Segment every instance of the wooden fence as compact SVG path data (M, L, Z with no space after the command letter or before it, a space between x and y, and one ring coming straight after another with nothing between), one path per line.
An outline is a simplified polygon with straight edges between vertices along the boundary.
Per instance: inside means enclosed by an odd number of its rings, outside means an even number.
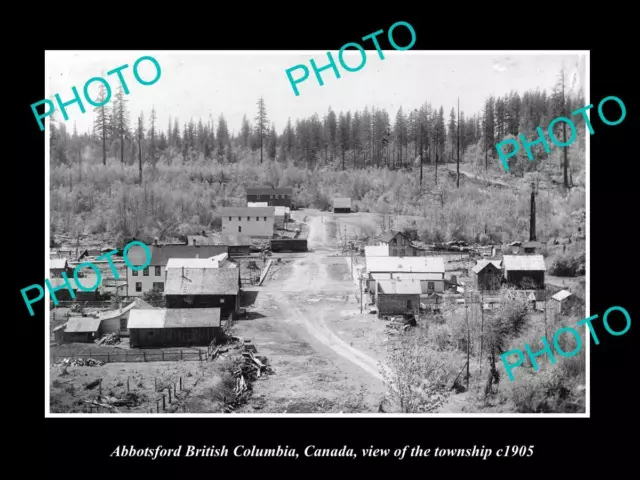
M58 354L51 356L52 364L67 358L72 360L77 359L87 360L89 358L107 363L143 362L164 361L203 361L206 357L206 352L189 350L181 350L177 351L125 352L127 351L119 352L112 351L106 352L68 355Z

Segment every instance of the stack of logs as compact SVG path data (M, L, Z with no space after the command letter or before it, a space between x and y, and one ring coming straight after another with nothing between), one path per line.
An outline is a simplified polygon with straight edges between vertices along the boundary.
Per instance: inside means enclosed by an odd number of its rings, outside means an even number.
M257 351L255 345L249 340L243 340L238 337L232 337L236 344L234 348L243 350L241 356L236 359L238 365L237 369L233 371L233 375L236 379L235 394L235 399L226 406L225 412L229 413L243 404L252 388L251 383L261 376L275 373L269 365L268 357L256 355Z

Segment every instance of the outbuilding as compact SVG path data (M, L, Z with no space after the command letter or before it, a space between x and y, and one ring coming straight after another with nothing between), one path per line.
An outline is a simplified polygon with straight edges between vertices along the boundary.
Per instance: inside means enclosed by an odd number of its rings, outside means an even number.
M523 288L544 288L546 268L543 255L504 255L502 264L503 266L503 273L506 280L510 285Z
M343 197L337 197L333 199L333 213L350 213L352 209L352 203L351 198Z
M176 309L158 309L150 310L146 309L132 310L129 319L130 345L133 348L173 347L186 346L206 346L221 335L221 312L219 308L180 308Z
M499 290L502 280L501 260L491 260L481 259L472 269L472 276L475 287L479 290Z

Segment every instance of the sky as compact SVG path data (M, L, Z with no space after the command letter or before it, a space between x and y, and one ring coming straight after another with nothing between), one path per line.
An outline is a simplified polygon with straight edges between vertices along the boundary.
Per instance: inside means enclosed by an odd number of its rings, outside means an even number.
M387 109L393 121L400 105L407 112L429 101L435 106L444 106L446 118L459 97L461 110L467 115L479 113L488 95L500 96L515 91L519 93L537 88L550 90L556 82L558 73L564 64L572 87L576 91L585 84L586 60L588 53L576 52L523 53L517 52L472 52L384 51L385 58L381 59L375 50L366 50L366 64L358 72L348 72L339 65L337 52L332 52L341 74L339 80L330 68L322 72L323 86L318 85L309 61L313 58L319 68L328 63L327 51L293 52L230 52L116 51L47 51L45 65L49 86L45 98L52 99L57 92L65 103L73 98L72 87L76 87L81 96L86 80L100 75L108 80L114 92L120 82L116 74L106 76L106 72L126 64L130 66L122 71L130 93L126 96L132 120L143 111L147 120L152 107L156 109L159 128L165 131L170 117L179 119L180 127L191 118L205 122L212 116L216 124L220 114L224 115L230 131L238 135L244 113L252 122L256 114L256 103L260 95L264 97L268 117L280 134L288 119L307 118L317 112L321 119L330 107L336 112L362 110L367 106ZM146 86L135 81L132 68L136 60L143 56L153 56L161 66L160 79L152 85ZM67 127L71 130L75 121L79 133L92 129L94 114L91 106L82 98L87 112L82 114L77 104L68 107ZM298 84L300 95L296 97L285 72L287 68L305 64L310 72L308 79ZM146 80L153 79L155 70L150 61L140 63L139 76ZM361 60L360 52L345 51L344 60L349 66L357 66ZM93 83L89 90L90 97L96 100L99 83ZM56 117L59 122L65 120L58 110ZM301 70L292 73L296 79Z

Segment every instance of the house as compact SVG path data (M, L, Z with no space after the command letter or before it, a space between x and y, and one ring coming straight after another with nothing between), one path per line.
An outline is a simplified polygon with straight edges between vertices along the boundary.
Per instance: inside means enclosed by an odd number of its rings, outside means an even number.
M70 269L67 258L54 258L50 260L50 278L56 277L60 278L63 272L67 274L68 276L72 275L72 269Z
M370 246L364 246L365 257L374 257L389 256L389 250L388 246L384 245L374 245Z
M396 257L417 256L416 249L412 246L411 241L403 232L395 231L388 232L385 232L379 239L379 245L388 247L388 256Z
M527 242L523 242L521 246L521 249L524 254L536 254L541 253L542 245L540 242L534 241L531 241Z
M99 337L100 319L91 317L70 317L65 326L62 336L62 343L71 343L75 342L82 343L92 343L95 339ZM55 329L53 334L56 335Z
M145 269L141 270L135 271L128 267L127 268L128 296L140 297L146 292L155 288L163 292L165 285L165 272L168 261L172 258L209 258L222 253L227 253L228 249L226 245L205 245L199 246L181 244L165 246L155 245L148 246L151 253L151 263ZM135 265L141 265L145 264L147 258L145 252L141 247L133 245L128 252L128 257L130 262Z
M579 311L583 306L577 296L566 290L560 290L551 297L549 304L549 310L556 315L573 315L575 312L577 306Z
M444 262L443 257L388 257L366 257L366 267L369 278L367 284L368 290L375 292L375 282L381 280L394 278L394 274L406 273L409 274L433 274L428 281L441 281L444 287L444 275L445 271Z
M90 288L97 284L98 279L96 273L90 273L79 277L77 283L73 276L67 278L70 285L74 293L75 298L72 298L70 291L65 285L65 279L61 277L50 278L49 281L55 292L53 293L58 301L99 301L105 290L103 282L91 291L84 291L78 288L78 282L85 288Z
M351 213L352 203L351 198L341 197L337 197L333 199L333 213Z
M504 255L502 263L503 274L508 284L524 288L540 288L544 287L546 266L542 255Z
M218 233L208 234L202 231L202 235L188 235L188 241L191 246L195 240L199 246L208 245L219 245L228 247L228 253L230 257L239 256L250 256L250 248L252 244L251 239L248 235L238 234L216 234Z
M472 276L475 287L479 290L499 290L502 280L501 260L491 260L481 259L472 269Z
M395 279L384 279L377 282L377 289L374 290L375 294L374 302L378 309L378 315L400 315L405 314L418 313L420 305L420 296L422 292L420 281Z
M272 205L271 207L227 207L220 210L220 214L222 222L222 234L243 234L252 237L263 237L270 238L273 236L275 225L275 209Z
M230 315L235 315L240 309L240 268L192 268L184 267L182 268L168 270L165 289L165 295L167 308L220 308L222 316L226 318Z
M291 208L292 206L293 189L291 187L281 188L277 188L266 186L260 186L256 187L246 187L246 202L267 202L269 206L283 206Z
M117 310L111 310L99 313L97 318L100 320L99 331L99 336L115 333L122 337L126 337L129 336L128 324L130 313L133 309L153 309L155 308L140 298L137 298L127 306L118 308Z
M198 309L180 308L178 309L144 309L132 310L129 318L130 346L136 348L194 346L207 346L221 335L221 312L219 308L202 308Z

